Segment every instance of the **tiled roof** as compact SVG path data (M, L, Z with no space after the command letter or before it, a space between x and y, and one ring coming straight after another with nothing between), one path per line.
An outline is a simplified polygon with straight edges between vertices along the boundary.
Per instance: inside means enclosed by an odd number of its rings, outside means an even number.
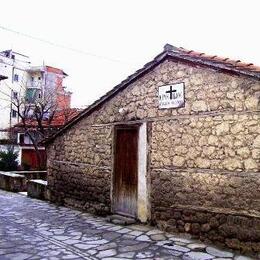
M116 86L111 90L97 100L91 105L85 109L69 122L62 128L56 133L45 141L46 144L50 143L58 136L68 129L83 118L89 115L104 103L116 95L120 91L126 88L130 84L151 70L162 62L167 59L178 60L181 62L185 62L192 63L197 65L209 67L220 71L231 73L238 75L243 75L247 77L251 77L260 80L260 67L255 66L251 63L244 63L239 60L235 61L228 58L223 58L216 56L212 56L190 50L187 50L181 47L180 48L173 46L169 44L165 44L163 52L158 55L151 61L147 63L140 69Z
M221 69L236 73L254 77L260 79L260 67L255 65L252 63L247 63L243 62L240 60L233 60L228 58L222 57L220 57L216 55L208 55L204 53L197 52L192 50L188 50L181 47L179 48L173 46L168 44L166 44L164 48L165 51L169 53L170 56L175 57L181 59L187 59L193 62L204 65L214 67L217 69Z

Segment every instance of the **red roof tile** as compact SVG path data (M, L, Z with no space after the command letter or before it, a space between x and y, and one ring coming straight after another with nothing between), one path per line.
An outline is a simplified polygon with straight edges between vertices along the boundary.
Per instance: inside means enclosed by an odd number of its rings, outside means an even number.
M226 58L220 57L216 55L212 56L207 55L204 53L196 52L192 50L187 50L183 48L179 48L169 45L167 45L167 50L178 52L180 54L188 56L192 58L200 58L206 61L212 62L212 65L217 65L217 63L224 65L229 66L231 70L234 69L237 73L238 71L236 70L241 70L241 72L245 72L247 71L251 73L252 72L260 73L260 67L255 65L252 63L246 63L242 62L239 60L232 60L228 58ZM260 75L257 76L260 78Z

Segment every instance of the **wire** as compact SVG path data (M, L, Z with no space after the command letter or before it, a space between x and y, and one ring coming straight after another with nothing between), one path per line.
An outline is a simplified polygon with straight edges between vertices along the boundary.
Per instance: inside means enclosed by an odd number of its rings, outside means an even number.
M11 29L0 25L0 29L25 37L42 42L56 47L65 49L82 54L105 60L113 62L115 62L123 64L131 64L129 63L121 60L108 57L95 54L78 49L66 46L61 44L57 44L51 41L43 39L43 38L36 37L28 34Z
M0 105L0 110L3 110L7 108L10 108L10 104L8 104L8 105L3 107L3 106Z
M2 98L0 97L0 101L1 100L9 102L12 101L4 98Z
M10 95L6 93L1 90L0 89L0 93L1 93L6 96L11 98L11 95Z

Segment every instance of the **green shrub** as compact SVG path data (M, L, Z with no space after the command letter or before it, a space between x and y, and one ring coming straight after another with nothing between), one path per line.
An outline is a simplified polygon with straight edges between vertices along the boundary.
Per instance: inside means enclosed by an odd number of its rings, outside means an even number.
M12 171L17 170L18 164L16 160L17 160L18 154L16 151L15 153L13 147L9 147L7 151L0 151L0 170L5 171Z

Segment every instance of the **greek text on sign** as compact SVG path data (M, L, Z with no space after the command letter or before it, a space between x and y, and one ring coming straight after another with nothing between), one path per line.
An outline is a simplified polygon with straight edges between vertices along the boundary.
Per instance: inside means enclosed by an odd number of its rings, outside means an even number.
M172 84L159 87L159 108L175 108L182 107L184 104L184 83L179 83L175 84Z

